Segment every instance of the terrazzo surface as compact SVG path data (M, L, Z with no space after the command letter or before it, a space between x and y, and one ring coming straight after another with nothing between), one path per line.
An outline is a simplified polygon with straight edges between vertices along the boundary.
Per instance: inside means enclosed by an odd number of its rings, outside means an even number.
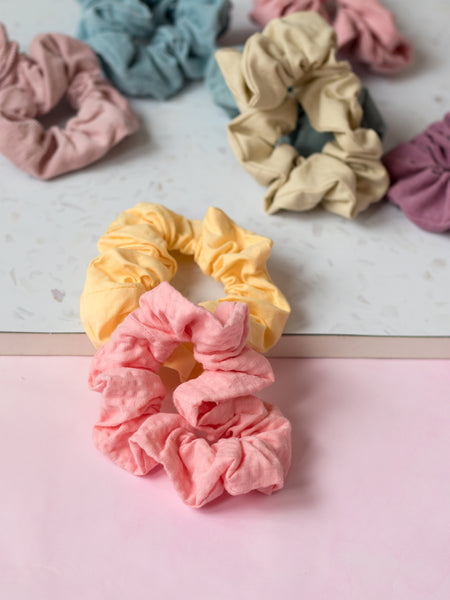
M279 213L270 217L263 212L263 189L241 168L231 152L226 139L227 118L213 103L203 84L192 84L176 97L164 103L147 99L131 100L142 128L97 164L49 182L40 182L21 172L0 155L0 238L2 297L0 332L82 332L78 306L88 262L97 255L96 242L111 221L122 211L141 201L160 203L191 218L202 219L210 205L222 207L239 225L274 239L274 248L269 264L270 273L293 306L286 333L316 334L450 336L450 234L431 234L417 228L395 207L383 202L369 209L352 222L319 210L307 214ZM413 7L404 0L394 0L384 3L395 11L400 30L415 43L416 63L402 74L385 78L359 71L387 122L386 150L422 131L430 122L441 118L450 105L449 48L448 24L450 9L448 1L435 0ZM15 0L0 7L0 18L7 26L10 34L25 50L36 32L55 31L73 34L79 11L77 2ZM177 276L176 285L194 301L220 297L222 286L199 275L192 264L186 263ZM247 17L251 2L246 0L234 6L231 30L221 41L223 45L241 42L255 27ZM61 109L48 122L60 122L68 115Z

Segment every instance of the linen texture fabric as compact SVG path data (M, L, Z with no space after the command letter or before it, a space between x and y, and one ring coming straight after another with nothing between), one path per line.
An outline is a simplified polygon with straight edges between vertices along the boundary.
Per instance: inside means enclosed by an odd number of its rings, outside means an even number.
M304 157L316 152L321 152L326 143L333 140L334 136L332 132L318 132L311 125L307 115L299 103L297 107L298 114L295 128L276 143L283 141L292 145ZM239 110L235 100L227 85L224 77L214 56L213 56L208 65L205 76L205 82L215 103L227 113L231 119L239 115ZM382 140L386 128L384 121L367 88L362 88L358 100L363 112L361 127L374 130ZM242 51L242 46L236 48Z
M136 475L145 475L161 463L182 499L188 505L200 507L221 495L225 491L233 496L256 490L268 494L282 487L291 460L291 429L288 421L277 408L253 395L273 382L273 374L267 359L247 346L248 324L248 306L243 303L224 302L220 304L214 314L189 302L166 281L140 297L140 306L120 324L92 361L89 377L90 388L102 394L100 415L93 434L95 445L116 464ZM199 376L178 386L173 393L173 402L177 412L161 412L161 405L166 393L158 371L180 342L193 344L194 357L202 365L203 371Z
M197 80L203 77L207 62L216 47L216 38L227 29L230 7L230 0L79 0L82 10L77 36L91 46L100 58L106 75L121 91L132 96L149 96L160 100L169 98L181 90L188 80Z
M124 138L137 130L138 122L126 99L103 78L97 58L87 45L71 37L59 34L47 34L36 36L31 44L29 57L19 52L17 43L9 41L4 27L0 23L0 152L19 168L40 179L48 179L89 165L103 156ZM78 113L68 120L64 128L53 126L46 130L37 119L55 107L64 96Z
M361 128L362 112L358 99L361 92L361 84L347 62L336 60L336 36L334 31L316 12L303 12L272 20L263 31L250 37L242 52L234 49L222 49L216 52L216 59L241 113L228 124L228 138L235 155L244 167L261 184L268 187L264 202L265 211L274 213L281 209L301 211L309 210L320 204L325 209L348 218L352 218L383 197L389 184L387 172L381 162L382 148L381 142L375 130ZM292 145L277 141L296 127L299 102L303 108L313 128L320 132L332 132L335 138L324 145L321 153L313 153L308 158L301 157Z
M407 217L418 226L430 232L442 232L450 230L450 113L447 113L442 120L431 124L426 130L408 142L400 144L385 155L384 162L389 172L392 184L387 193L387 198L394 204L400 207Z

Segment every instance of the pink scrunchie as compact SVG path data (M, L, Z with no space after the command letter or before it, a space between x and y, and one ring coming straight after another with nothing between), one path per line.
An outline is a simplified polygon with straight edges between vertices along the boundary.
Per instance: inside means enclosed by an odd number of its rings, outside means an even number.
M387 194L388 200L400 207L407 217L421 228L433 232L442 232L450 229L450 113L447 113L443 120L431 124L425 131L408 142L402 143L386 154L383 160L391 178L391 186Z
M248 306L244 303L226 302L220 303L214 314L189 302L166 281L140 297L140 306L120 324L94 358L90 369L89 382L91 388L102 393L101 413L94 430L94 441L98 448L120 466L137 475L145 475L158 464L162 464L184 502L195 507L202 506L225 492L236 495L255 490L268 494L282 487L291 457L290 425L277 408L252 395L273 382L273 374L267 359L245 345L248 334ZM159 413L166 392L157 371L181 342L193 342L195 359L203 366L203 372L197 377L179 385L173 393L173 401L178 413Z
M32 42L29 56L19 53L17 43L8 41L4 27L0 23L0 151L19 168L39 178L49 179L63 173L81 168L97 160L122 139L137 130L138 123L128 103L102 76L98 61L92 50L85 44L68 36L57 34L38 35ZM35 117L44 115L57 105L64 95L70 104L79 113L68 121L64 129L54 126L45 131Z
M357 61L367 64L373 71L386 74L397 72L412 62L412 48L409 42L398 32L392 13L384 7L376 0L334 0L335 15L331 15L329 0L253 0L254 9L251 15L254 20L264 26L272 19L300 11L316 11L330 23L336 31L339 48L346 52Z

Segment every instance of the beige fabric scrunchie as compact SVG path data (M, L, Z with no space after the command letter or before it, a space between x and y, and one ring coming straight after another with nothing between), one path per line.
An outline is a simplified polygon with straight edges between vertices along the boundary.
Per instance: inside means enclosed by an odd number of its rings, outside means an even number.
M272 246L272 240L239 227L221 209L210 207L203 221L188 219L160 205L143 202L124 212L110 225L98 243L100 254L89 265L80 304L81 320L87 334L96 347L102 346L125 317L139 306L139 298L145 292L155 287L163 281L170 281L177 271L177 262L169 252L175 250L187 255L192 255L202 272L223 284L226 297L213 301L199 303L213 314L221 301L245 302L249 308L249 345L260 352L266 351L279 340L290 312L289 304L281 292L270 279L266 266Z
M384 196L389 182L387 173L381 162L382 146L376 131L361 128L362 110L358 102L361 84L347 62L336 60L336 33L316 12L301 12L270 21L261 34L257 33L249 38L242 52L236 49L222 49L216 52L216 59L241 112L228 126L228 136L231 147L243 166L260 183L268 187L265 199L265 212L274 213L281 209L306 211L320 204L328 210L350 219ZM295 148L285 143L277 144L278 140L295 128L299 102L302 106L316 131L334 133L334 140L326 144L321 153L315 153L306 158L299 156Z

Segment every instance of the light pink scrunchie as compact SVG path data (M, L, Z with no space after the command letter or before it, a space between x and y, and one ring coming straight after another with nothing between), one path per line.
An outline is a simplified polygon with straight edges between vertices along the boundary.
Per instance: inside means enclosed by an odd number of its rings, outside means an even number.
M81 168L101 158L110 149L126 136L137 130L138 122L125 98L103 78L97 58L91 49L85 44L68 36L57 34L38 35L32 42L29 57L19 52L17 43L9 41L4 27L0 24L0 152L19 168L39 178L49 179L61 174ZM68 121L64 129L53 126L46 131L36 118L48 113L64 96L78 113Z
M334 0L334 15L327 0L253 0L254 9L251 15L254 20L262 25L266 25L271 19L283 16L294 12L305 11L316 11L331 24L337 33L338 47L347 53L349 57L357 61L368 65L373 71L386 74L395 73L410 64L412 60L412 48L409 42L398 32L392 13L384 7L376 0Z
M100 417L94 429L94 442L98 448L120 466L137 475L145 475L158 464L162 464L184 502L197 508L221 495L225 491L235 496L255 490L268 494L282 487L291 457L290 425L277 408L252 395L273 382L273 374L268 360L246 345L248 333L248 306L244 303L226 302L220 303L214 314L188 301L166 281L140 297L140 307L131 313L113 332L110 339L98 352L92 362L89 378L90 388L102 393ZM197 377L179 385L173 393L173 401L178 413L160 413L166 391L157 371L181 342L192 342L195 359L203 366L203 372Z

